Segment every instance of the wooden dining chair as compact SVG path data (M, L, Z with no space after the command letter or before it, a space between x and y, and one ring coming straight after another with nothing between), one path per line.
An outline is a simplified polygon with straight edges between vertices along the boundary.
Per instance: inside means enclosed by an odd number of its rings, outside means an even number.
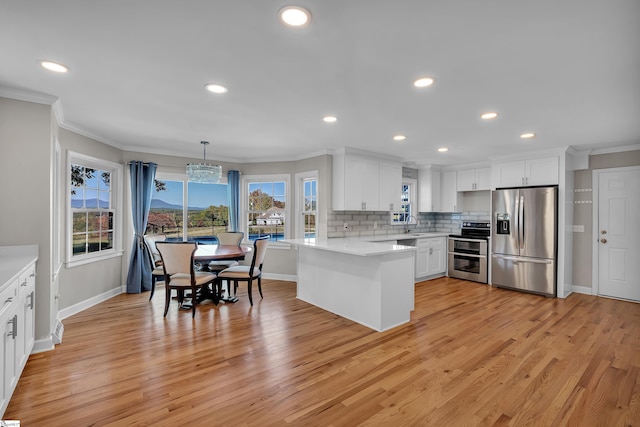
M151 289L149 301L151 301L154 295L157 280L164 280L164 269L162 266L162 261L158 252L158 262L154 258L153 253L151 248L151 244L146 238L144 239L145 251L150 265L152 270L151 274L152 278L151 285ZM155 241L153 245L155 248Z
M254 280L257 280L260 295L263 299L261 284L262 269L269 240L269 236L265 236L254 241L254 245L253 258L250 266L242 265L233 266L225 269L218 273L218 280L234 281L234 296L238 286L238 282L245 281L248 283L248 293L250 304L253 305L252 296L252 284Z
M216 290L217 278L216 274L211 272L196 271L194 267L194 254L197 248L197 242L157 242L156 246L161 256L163 264L165 281L165 304L164 315L166 318L171 298L171 289L177 290L179 304L182 305L185 297L185 291L191 290L191 299L192 317L195 317L196 306L198 302L198 293L206 286L212 285L212 292L215 304L218 304L218 294Z
M216 235L217 240L219 245L227 245L240 246L241 243L244 236L244 232L221 232ZM240 264L236 261L232 260L222 260L218 261L212 261L208 264L209 270L215 272L219 272L227 268L234 266L238 266ZM230 290L230 283L231 282L227 281L227 297L231 297Z

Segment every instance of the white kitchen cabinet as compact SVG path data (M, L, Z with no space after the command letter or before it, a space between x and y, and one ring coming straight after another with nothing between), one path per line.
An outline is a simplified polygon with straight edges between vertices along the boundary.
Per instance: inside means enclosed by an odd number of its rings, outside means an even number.
M0 354L2 358L0 365L0 419L4 413L34 345L35 319L35 274L38 249L36 245L24 246L0 247L0 330L2 334L0 341Z
M0 376L0 414L4 413L18 380L16 373L17 345L16 339L17 331L17 316L16 312L17 298L18 280L14 279L9 283L4 285L0 293L0 304L2 304L0 311L0 329L2 332L2 337L0 341L2 360Z
M370 156L345 151L333 154L333 210L379 211L390 211L399 207L401 202L402 168L401 163L388 160L383 160Z
M516 187L546 185L557 185L559 182L559 160L557 156L548 157L516 161L503 162L493 165L493 179L494 187Z
M477 169L470 169L457 171L457 191L470 191L491 190L491 168L479 168Z
M462 212L462 194L457 191L457 171L448 171L443 173L442 182L442 190L440 212Z
M381 160L379 170L379 210L384 211L389 211L400 210L402 203L402 164L395 162Z
M440 211L441 201L441 169L433 166L422 168L418 170L418 212L436 212Z
M443 237L436 237L432 238L427 238L417 239L416 245L417 247L415 269L415 278L418 279L441 276L445 275L446 271L446 264L445 260L446 248L446 239Z

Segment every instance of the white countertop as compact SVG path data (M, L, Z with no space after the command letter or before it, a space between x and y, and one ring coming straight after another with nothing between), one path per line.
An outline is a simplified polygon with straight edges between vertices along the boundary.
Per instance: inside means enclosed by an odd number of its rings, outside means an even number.
M411 232L407 233L402 233L381 235L362 236L358 239L371 242L377 242L394 240L413 239L431 238L444 237L448 237L450 233L442 232Z
M289 239L282 241L293 245L340 253L359 256L372 256L383 255L402 252L411 252L417 249L412 246L406 246L389 243L368 241L363 238L325 238L321 239ZM393 238L388 238L384 240L393 240Z
M0 246L0 287L17 277L23 269L31 263L37 260L38 256L38 245L25 245L23 246Z

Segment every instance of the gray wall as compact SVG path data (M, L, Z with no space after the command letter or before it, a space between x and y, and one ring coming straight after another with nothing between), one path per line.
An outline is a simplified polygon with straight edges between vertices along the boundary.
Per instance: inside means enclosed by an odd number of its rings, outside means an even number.
M235 163L221 162L215 159L215 153L209 155L209 162L223 165L223 175L229 170L239 170L242 175L283 174L289 174L291 187L292 203L295 189L295 174L317 170L319 182L318 195L318 222L322 224L327 215L331 200L331 183L332 163L331 156L325 155L294 161L259 163L247 163L239 164ZM296 274L296 251L292 248L277 247L269 249L265 259L264 270L265 276L272 277L293 278ZM173 173L184 173L187 163L200 160L193 159L144 153L130 152L123 152L124 161L137 160L158 163L158 172ZM125 227L125 236L132 236L130 220ZM131 237L124 242L128 261L128 255L131 244ZM295 229L297 216L292 214L291 223L291 230ZM123 273L126 279L126 268ZM126 203L129 209L127 198Z
M51 224L50 220L51 204L50 178L52 153L51 118L51 106L9 99L0 97L0 174L2 207L0 211L0 246L34 244L39 246L39 258L37 264L36 289L36 316L35 335L36 341L50 336L50 304L51 250L50 246Z
M574 171L575 189L574 225L584 225L584 232L573 232L573 285L591 289L593 284L592 271L592 260L594 242L593 237L593 207L598 201L592 199L593 192L593 171L596 170L640 165L640 150L594 155L589 156L589 169Z
M61 268L59 279L59 290L60 294L59 309L64 309L83 302L91 298L111 291L116 292L122 286L121 273L124 265L128 265L128 258L118 257L69 268ZM60 183L66 183L66 173L68 166L66 162L66 155L68 150L116 163L122 163L122 152L118 149L64 129L59 129L58 138L62 151L62 155L60 171ZM66 236L68 232L66 226L66 184L60 193L62 210L60 217L62 255L64 260L66 252ZM127 204L123 213L123 222L128 222L130 209ZM128 186L128 182L123 181L123 191Z

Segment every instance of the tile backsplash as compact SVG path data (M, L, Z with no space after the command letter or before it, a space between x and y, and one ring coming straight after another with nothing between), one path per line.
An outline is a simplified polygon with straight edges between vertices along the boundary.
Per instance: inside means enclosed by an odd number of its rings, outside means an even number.
M390 224L390 214L385 212L342 211L333 211L328 214L327 233L328 238L343 237L378 236L404 233L407 228L404 224ZM490 221L490 214L487 210L457 213L418 213L418 224L408 224L408 229L413 232L430 232L459 233L462 221ZM344 229L345 222L350 229Z

